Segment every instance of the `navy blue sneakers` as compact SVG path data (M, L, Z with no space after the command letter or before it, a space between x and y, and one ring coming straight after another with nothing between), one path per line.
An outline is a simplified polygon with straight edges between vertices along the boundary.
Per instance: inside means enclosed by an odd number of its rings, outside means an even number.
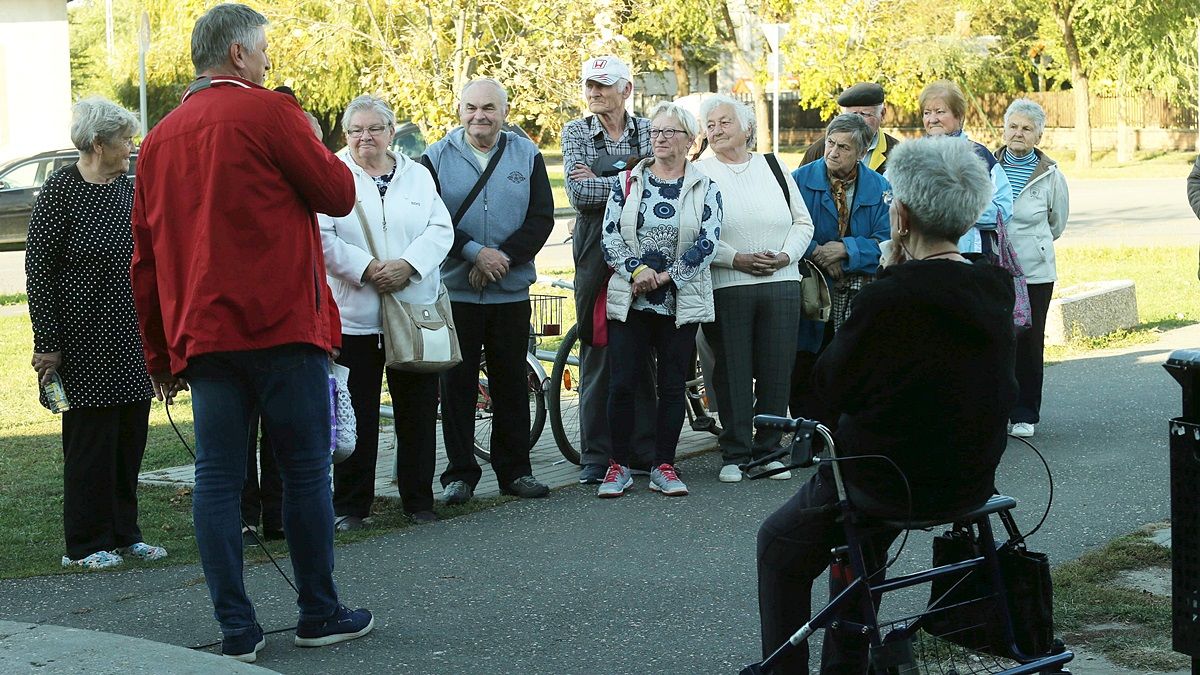
M373 616L367 609L351 610L340 603L333 615L324 621L302 621L298 624L294 644L300 647L320 647L355 639L365 635L373 629Z
M222 654L242 662L251 663L256 662L257 652L264 648L266 643L264 634L260 625L257 624L250 629L240 635L223 637L221 645Z

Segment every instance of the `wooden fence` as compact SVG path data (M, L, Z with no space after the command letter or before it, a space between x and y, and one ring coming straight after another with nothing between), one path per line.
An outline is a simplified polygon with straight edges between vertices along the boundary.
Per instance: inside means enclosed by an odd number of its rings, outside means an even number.
M1142 96L1124 98L1127 125L1136 131L1137 147L1147 149L1166 149L1180 144L1179 150L1194 147L1197 114L1195 105L1174 104L1161 96L1147 94ZM1046 112L1048 138L1067 138L1066 131L1075 127L1075 94L1069 90L1020 94L985 94L968 101L967 125L973 136L998 137L1007 106L1016 98L1027 97L1039 103ZM805 145L820 136L820 131L831 117L817 110L801 108L796 104L798 97L794 92L783 92L780 101L780 145L794 146ZM1117 127L1120 101L1117 97L1091 96L1090 108L1092 129L1097 132L1095 140L1099 148L1105 145ZM901 130L904 135L920 135L922 126L921 110L889 107L885 127ZM654 96L635 94L635 110L648 110L660 100L670 100L671 96ZM733 95L746 103L753 102L750 93Z

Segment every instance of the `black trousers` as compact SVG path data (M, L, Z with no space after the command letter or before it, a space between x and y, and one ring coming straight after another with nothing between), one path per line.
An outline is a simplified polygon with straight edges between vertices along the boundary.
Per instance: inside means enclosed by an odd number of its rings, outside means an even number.
M530 424L529 396L525 362L529 335L530 305L528 299L516 302L495 304L451 303L463 360L461 364L443 373L440 382L443 433L449 464L440 477L443 487L455 481L464 481L475 488L483 473L473 453L475 412L478 397L480 354L486 355L489 390L493 405L491 445L491 464L501 487L520 477L531 475L529 434Z
M257 420L248 430L247 449L247 472L242 492L241 509L242 518L246 525L257 527L261 518L262 532L283 532L282 517L283 486L273 447L265 427L258 436L259 424ZM259 455L261 455L261 475L260 470Z
M416 373L384 368L385 355L382 345L382 335L343 335L343 347L337 362L349 369L348 387L356 419L357 444L352 455L334 467L334 485L333 502L335 516L369 517L375 493L375 474L378 457L380 396L385 369L395 417L397 482L404 510L409 513L431 510L433 506L432 482L435 467L437 396L438 375L434 373Z
M763 656L769 656L811 618L811 598L813 581L830 565L832 548L845 544L846 538L836 512L815 513L806 511L812 508L837 503L837 496L831 469L823 467L787 502L764 522L759 531L757 544L758 588ZM826 630L824 636L820 674L825 675L866 675L868 661L868 641L864 636L847 632ZM900 532L888 531L873 535L864 547L864 558L869 571L879 570L886 560L887 549ZM809 651L806 641L800 645L771 673L808 675ZM865 620L857 602L851 602L842 616L849 621L861 622ZM829 590L831 599L846 588L843 581L831 577Z
M812 385L812 373L821 352L832 341L834 334L834 322L831 320L827 322L820 350L816 353L801 350L796 352L792 370L789 403L790 414L794 417L803 417L809 419L819 419L823 411L821 392L815 391ZM821 420L829 425L833 420Z
M688 368L694 355L697 324L675 325L675 317L637 310L629 310L626 321L608 321L609 340L608 351L610 372L609 395L607 410L612 444L612 461L627 467L633 454L632 445L634 431L643 415L655 421L655 443L654 466L673 464L685 414L685 390ZM657 402L651 407L638 407L636 397L637 391L645 376L645 364L651 349L656 357L657 387Z
M138 523L137 482L147 438L150 401L146 400L109 407L70 409L62 414L62 435L64 455L64 530L67 554L72 559L79 559L100 551L129 546L143 540Z
M1054 282L1039 284L1032 284L1028 286L1031 308L1031 327L1018 336L1015 369L1019 390L1017 402L1010 415L1011 422L1037 424L1040 420L1040 412L1044 374L1044 348L1045 328Z

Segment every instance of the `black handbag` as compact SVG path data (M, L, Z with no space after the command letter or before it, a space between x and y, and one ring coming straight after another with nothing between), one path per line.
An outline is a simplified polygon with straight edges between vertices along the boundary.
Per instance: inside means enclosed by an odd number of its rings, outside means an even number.
M926 632L970 649L1005 658L1017 658L1004 636L997 605L998 599L983 565L965 572L937 577L931 584L929 610L921 623ZM1052 602L1053 594L1049 560L1045 554L1027 550L1024 536L1017 529L1010 512L999 513L1009 536L1008 541L997 549L996 553L1007 596L1007 604L1016 645L1022 656L1039 656L1049 654L1054 647ZM954 529L936 537L933 544L933 563L935 567L982 556L980 544L964 524L956 524Z

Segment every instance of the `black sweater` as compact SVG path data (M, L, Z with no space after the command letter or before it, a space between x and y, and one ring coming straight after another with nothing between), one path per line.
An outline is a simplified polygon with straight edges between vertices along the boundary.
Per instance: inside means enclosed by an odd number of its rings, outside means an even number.
M981 504L992 493L995 470L1006 445L1006 423L1018 389L1014 375L1013 284L1010 274L977 258L971 265L942 259L910 262L887 268L857 295L850 316L814 368L814 385L829 407L827 419L839 420L835 439L841 456L880 454L891 458L907 476L912 492L914 518L929 518L955 513ZM851 501L866 511L903 518L908 504L903 483L890 463L875 459L860 459L840 463Z

